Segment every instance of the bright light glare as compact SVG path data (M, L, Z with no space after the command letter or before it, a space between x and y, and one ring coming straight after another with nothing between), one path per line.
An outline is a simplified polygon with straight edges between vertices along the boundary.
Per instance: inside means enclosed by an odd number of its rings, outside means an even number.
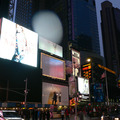
M89 58L88 57L87 62L90 62L92 60Z
M61 41L63 37L63 31L62 24L59 18L54 12L48 11L41 11L34 15L32 22L32 26L35 32L36 32L40 35L38 36L41 36L46 39L55 43L59 44Z

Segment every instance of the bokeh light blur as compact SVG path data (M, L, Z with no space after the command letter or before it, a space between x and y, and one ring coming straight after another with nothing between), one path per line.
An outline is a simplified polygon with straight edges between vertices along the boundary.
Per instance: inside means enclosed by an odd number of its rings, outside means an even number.
M38 33L38 35L43 37L46 38L46 39L58 44L60 43L63 37L63 29L62 24L59 18L55 13L51 11L45 10L46 11L42 11L38 12L33 16L32 23L33 30Z

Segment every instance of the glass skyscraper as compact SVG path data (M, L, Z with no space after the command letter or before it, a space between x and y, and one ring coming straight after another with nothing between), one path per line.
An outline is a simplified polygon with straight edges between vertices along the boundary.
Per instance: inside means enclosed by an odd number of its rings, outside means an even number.
M107 67L113 70L117 73L118 77L120 74L120 47L119 49L120 41L120 9L116 8L113 7L111 2L107 1L103 2L102 5L101 16L102 24L101 22L102 28L103 44L104 48L104 52L106 64L106 68Z
M69 21L69 30L71 29L70 35L72 40L76 42L79 46L80 50L90 51L95 53L100 54L100 50L99 41L98 32L97 19L96 12L95 1L93 0L71 0L71 1L69 0L69 5L71 6L69 6L71 10L70 12L70 9L68 14L69 16L69 20L70 18L70 14L71 16L71 21ZM72 14L69 13L71 12Z

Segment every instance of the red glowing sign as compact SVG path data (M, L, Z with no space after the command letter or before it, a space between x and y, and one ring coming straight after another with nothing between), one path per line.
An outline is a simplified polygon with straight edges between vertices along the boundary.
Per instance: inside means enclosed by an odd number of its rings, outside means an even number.
M82 76L88 79L91 78L92 72L91 68L91 64L89 63L90 64L82 65Z

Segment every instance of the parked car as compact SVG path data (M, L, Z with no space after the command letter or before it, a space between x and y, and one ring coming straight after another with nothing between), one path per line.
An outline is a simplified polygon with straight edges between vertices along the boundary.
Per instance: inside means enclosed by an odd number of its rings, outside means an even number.
M0 120L23 120L25 119L21 118L19 114L14 110L0 110Z

